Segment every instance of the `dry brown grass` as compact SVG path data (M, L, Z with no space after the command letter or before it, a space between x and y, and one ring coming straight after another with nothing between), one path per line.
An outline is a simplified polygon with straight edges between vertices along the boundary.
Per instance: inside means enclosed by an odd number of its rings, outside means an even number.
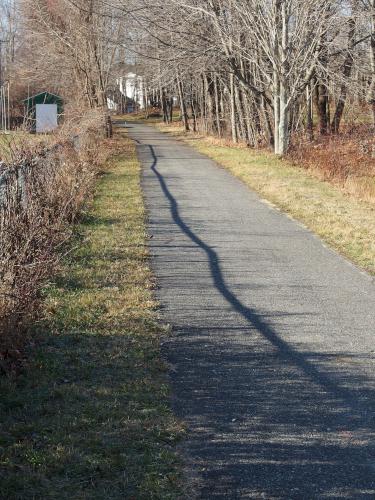
M287 158L294 166L307 169L312 175L322 181L327 181L355 199L368 202L375 203L375 136L371 127L362 125L353 124L344 126L343 131L340 135L331 135L312 142L307 141L305 136L295 138ZM220 138L207 134L190 132L187 136L202 139L209 145L221 147L228 147L236 149L249 149L246 143L242 142L235 144L227 137ZM173 131L174 135L186 136L182 123L178 122L168 125L158 122L158 127L162 130ZM260 153L267 153L266 149L260 149Z

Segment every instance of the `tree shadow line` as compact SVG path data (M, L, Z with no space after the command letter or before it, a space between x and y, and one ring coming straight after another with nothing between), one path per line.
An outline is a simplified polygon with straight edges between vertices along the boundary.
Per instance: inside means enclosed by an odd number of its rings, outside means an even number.
M332 354L301 351L284 340L258 311L243 304L229 287L224 278L218 253L200 238L181 217L178 203L158 169L158 158L153 145L140 145L151 154L151 170L155 175L166 198L174 224L198 247L205 253L214 286L232 309L248 322L241 333L251 335L248 345L220 342L220 328L214 328L214 338L211 342L206 328L180 327L166 346L167 356L174 368L171 378L177 395L175 405L193 431L187 446L190 456L204 481L201 490L201 498L241 498L256 494L261 498L375 498L374 471L375 467L374 410L375 393L371 383L355 370L355 355L351 353ZM229 323L224 328L227 335L238 335L241 329Z

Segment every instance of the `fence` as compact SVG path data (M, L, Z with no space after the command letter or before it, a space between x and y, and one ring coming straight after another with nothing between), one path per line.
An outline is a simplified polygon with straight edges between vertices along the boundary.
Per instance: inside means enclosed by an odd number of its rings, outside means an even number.
M25 338L24 333L29 325L39 313L40 293L45 283L55 272L65 244L72 234L73 230L72 224L91 195L96 176L110 151L103 141L106 134L106 125L101 114L85 116L81 122L73 122L74 128L64 129L56 139L60 142L48 148L26 147L19 160L11 164L0 163L0 353L22 345Z
M9 131L11 127L10 120L10 86L8 82L0 86L0 127L2 131Z
M59 150L62 146L57 145L47 150L32 157L24 159L17 163L8 166L5 162L0 162L0 211L6 209L11 203L13 206L19 204L23 208L27 208L28 194L34 185L45 182L54 174L54 170L57 168L56 161L56 156Z
M19 202L24 205L26 204L26 187L27 179L30 175L34 165L28 164L22 164L14 166L10 168L3 163L0 166L0 210L3 210L9 203L10 195L10 191L16 192Z
M29 188L37 182L43 182L55 175L55 169L58 168L58 157L61 150L62 155L65 147L71 148L80 158L82 152L97 151L92 145L97 143L98 138L112 137L112 122L110 116L107 116L101 126L96 129L89 128L85 130L80 134L75 134L63 144L58 144L19 162L8 166L5 162L0 162L0 210L4 210L9 204L9 199L16 200L25 208L27 203Z

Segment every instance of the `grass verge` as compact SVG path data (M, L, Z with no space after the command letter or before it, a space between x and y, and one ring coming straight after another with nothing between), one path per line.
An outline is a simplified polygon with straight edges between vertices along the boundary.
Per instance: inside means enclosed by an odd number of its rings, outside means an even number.
M163 333L159 323L152 289L153 278L149 267L144 207L140 185L140 170L132 142L119 132L117 140L121 152L110 161L109 169L101 179L93 207L80 226L76 248L65 263L62 273L45 291L45 319L37 326L36 345L31 348L29 363L17 378L0 378L0 497L10 499L42 498L75 499L176 499L179 494L178 461L174 452L174 444L184 430L169 409L165 370L160 357L159 342Z
M166 126L160 123L152 124L162 131L167 132L183 140L224 167L263 197L294 218L302 222L332 247L369 273L375 276L375 204L358 200L338 187L317 178L314 173L298 167L267 152L250 150L246 148L226 144L222 141L192 133L186 134L179 125Z

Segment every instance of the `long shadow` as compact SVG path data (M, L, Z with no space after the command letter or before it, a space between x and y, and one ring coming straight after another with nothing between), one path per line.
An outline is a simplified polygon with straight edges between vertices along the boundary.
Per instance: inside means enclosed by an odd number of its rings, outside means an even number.
M183 220L180 215L178 203L169 190L163 177L157 169L158 158L155 153L153 146L149 146L153 161L151 168L158 180L165 197L168 199L172 216L175 223L190 239L206 253L213 282L216 288L231 306L236 311L240 314L277 349L284 358L298 367L314 382L333 394L336 398L340 398L354 410L360 413L364 424L363 418L369 421L374 417L367 415L368 408L355 398L351 391L339 386L332 380L324 374L321 373L307 358L304 354L296 350L280 337L275 330L260 317L257 312L241 303L228 287L225 281L220 265L220 260L218 255L213 249L197 236Z
M229 278L225 279L217 248L203 241L181 215L181 210L158 166L164 159L165 151L158 157L150 142L155 140L155 130L150 136L141 129L137 131L142 159L160 184L161 192L156 194L150 183L151 209L154 205L163 211L157 221L151 221L157 232L164 235L162 241L153 240L152 248L160 250L161 275L165 281L165 305L171 300L178 309L174 334L165 344L163 349L171 367L170 374L174 396L174 408L192 431L184 446L185 456L197 480L198 497L205 499L231 499L254 498L306 500L318 498L375 499L375 457L374 414L375 394L373 377L367 378L361 369L374 366L371 353L329 352L315 352L307 346L302 352L282 338L279 329L270 323L278 316L296 316L287 312L274 310L266 315L259 310L246 306L238 297L238 283L229 285ZM218 290L228 307L210 299ZM167 182L175 183L180 176L170 168ZM176 243L180 232L189 239ZM194 218L194 224L204 225L205 221ZM301 326L306 325L305 312L301 316ZM255 294L258 284L248 285ZM173 157L175 146L169 144L170 153ZM299 322L293 319L294 328L298 328ZM178 248L185 252L181 258Z

